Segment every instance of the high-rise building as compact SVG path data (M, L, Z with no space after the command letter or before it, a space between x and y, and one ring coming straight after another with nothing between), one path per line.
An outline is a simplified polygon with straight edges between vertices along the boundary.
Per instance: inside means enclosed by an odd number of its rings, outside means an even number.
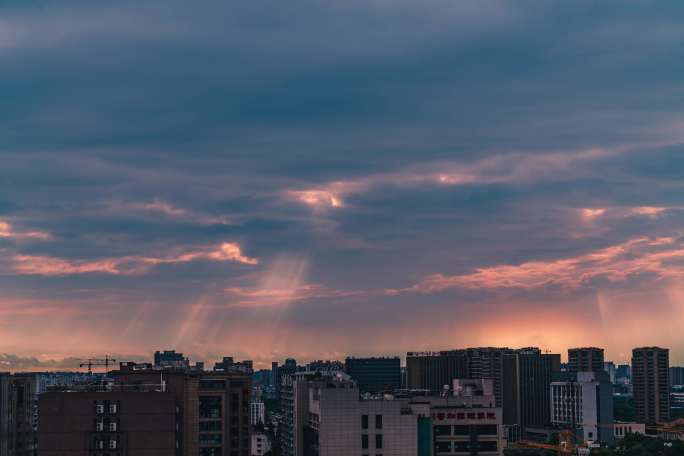
M310 382L308 389L309 395L308 421L304 434L304 456L376 455L391 456L414 456L418 454L418 416L412 413L410 408L400 400L372 399L361 399L354 382L336 377Z
M0 373L0 456L35 456L37 436L37 422L36 418L37 398L36 382L32 375Z
M250 425L254 426L265 423L265 406L264 402L258 401L252 401L250 404Z
M361 393L371 392L369 393L392 392L401 387L401 369L399 357L388 357L356 358L348 357L345 362L345 371L356 383Z
M608 374L611 384L615 384L616 382L616 368L615 364L611 361L608 361L604 362L604 371Z
M590 347L584 347L582 348L572 348L568 350L568 363L569 371L573 373L579 372L604 371L604 351L602 348Z
M134 456L172 455L181 456L246 456L250 454L249 401L250 377L242 372L205 372L186 370L141 368L134 364L122 363L121 370L110 372L114 384L85 385L78 391L48 392L39 397L39 456L72 456L115 454Z
M670 367L670 383L671 387L678 386L684 386L684 367Z
M631 379L631 372L632 372L630 364L622 364L617 366L616 373L616 383L628 383Z
M548 426L550 422L550 385L554 377L560 370L560 354L544 354L537 348L525 348L504 356L503 395L503 423L509 425L518 425L523 435L527 426Z
M636 421L648 424L654 424L669 421L670 413L669 359L669 350L658 347L642 347L633 349L632 358L632 381Z
M157 351L154 354L154 368L183 369L190 369L190 364L189 359L183 356L183 353L178 353L173 350L164 350L163 352Z
M613 399L612 386L607 373L599 371L576 372L573 379L569 381L559 381L551 383L551 422L554 426L567 427L580 431L584 441L596 441L604 443L612 443L614 434L613 417Z
M40 422L40 429L38 434L39 456L85 456L116 455L139 456L165 456L187 454L180 452L181 437L180 432L181 416L176 413L176 402L172 392L162 392L162 386L157 384L156 389L139 386L139 391L92 391L48 392L41 395L39 400Z
M494 390L497 406L501 407L503 400L503 361L505 356L516 352L509 348L485 347L435 352L408 352L406 363L406 385L407 389L419 389L437 393L450 386L453 379L458 378L464 379L469 378L477 379L482 378L492 379L494 383Z

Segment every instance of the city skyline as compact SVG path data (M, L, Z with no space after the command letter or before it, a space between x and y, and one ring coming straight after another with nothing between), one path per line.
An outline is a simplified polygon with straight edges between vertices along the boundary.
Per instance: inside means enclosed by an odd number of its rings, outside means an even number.
M604 347L606 360L628 364L635 346L669 347L672 366L684 363L684 184L681 46L684 5L629 2L444 1L332 1L217 3L202 9L184 2L122 1L113 5L74 0L56 3L9 1L0 5L0 365L0 371L60 369L80 358L109 354L120 360L146 361L154 350L176 349L196 360L253 359L258 367L292 356L300 360L328 359L483 346L536 347L566 356L568 347Z

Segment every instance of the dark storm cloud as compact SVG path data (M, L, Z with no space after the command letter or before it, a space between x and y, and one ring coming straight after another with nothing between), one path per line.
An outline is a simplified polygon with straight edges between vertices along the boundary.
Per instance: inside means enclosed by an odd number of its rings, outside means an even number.
M54 345L57 356L75 350L141 353L171 345L202 357L232 351L263 360L291 353L318 358L308 348L325 333L329 355L490 342L452 338L455 331L470 324L489 333L488 320L501 325L501 315L556 316L583 327L572 311L581 309L595 324L621 302L637 316L641 300L654 301L651 321L660 320L680 295L680 242L659 245L657 239L678 239L684 221L682 139L684 7L674 2L413 1L267 2L3 2L0 10L0 282L4 315L11 320L0 350L27 355ZM635 242L640 263L616 259L599 264L584 259ZM535 333L502 344L546 343L558 348L585 334L578 328L566 342ZM521 288L496 286L502 274L525 283L538 274L549 274L549 285ZM604 280L606 269L643 266L619 279ZM37 327L42 339L22 346L20 333ZM579 287L567 287L566 275L588 277ZM97 332L80 321L81 312L102 326ZM56 308L64 309L49 321L34 320ZM577 270L562 269L563 262L576 262ZM439 283L437 292L415 292ZM429 331L435 320L443 320L438 331Z

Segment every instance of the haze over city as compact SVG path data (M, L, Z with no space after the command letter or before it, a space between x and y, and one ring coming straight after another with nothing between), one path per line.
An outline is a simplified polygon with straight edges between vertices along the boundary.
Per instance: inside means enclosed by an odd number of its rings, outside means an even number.
M210 7L174 0L159 2L5 1L0 6L0 370L50 370L79 367L75 359L109 354L120 360L147 361L154 350L172 348L209 363L228 353L262 368L291 356L303 361L478 346L536 347L564 354L569 346L599 346L614 363L629 363L633 346L669 346L671 364L684 363L684 219L683 4L679 2L612 1L592 2L387 0L207 2Z

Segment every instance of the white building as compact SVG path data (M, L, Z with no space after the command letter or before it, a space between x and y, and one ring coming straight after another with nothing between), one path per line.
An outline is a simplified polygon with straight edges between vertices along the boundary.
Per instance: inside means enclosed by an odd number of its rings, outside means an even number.
M260 423L262 424L265 423L265 404L262 402L256 401L250 403L250 424L254 426Z
M251 456L262 456L270 451L271 447L270 442L268 438L265 434L259 433L253 433L251 437Z
M609 443L613 441L613 413L612 386L609 381L608 376L605 372L578 372L576 380L551 382L551 421L554 426L569 426L576 429L581 429L583 440L587 442L600 442Z
M351 381L335 378L327 380L309 383L309 419L304 438L304 443L308 451L319 456L363 455L372 456L415 456L418 451L418 417L412 413L407 401L396 400L391 397L361 399L356 385Z
M614 439L617 440L624 438L627 434L645 434L645 423L621 422L616 422L614 425Z

